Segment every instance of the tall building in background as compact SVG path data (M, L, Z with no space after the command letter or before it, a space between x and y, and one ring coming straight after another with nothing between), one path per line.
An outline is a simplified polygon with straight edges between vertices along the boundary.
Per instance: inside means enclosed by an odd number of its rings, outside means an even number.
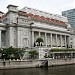
M62 16L64 16L68 18L68 21L70 25L71 25L74 30L75 33L75 9L69 9L71 10L67 10L62 12Z

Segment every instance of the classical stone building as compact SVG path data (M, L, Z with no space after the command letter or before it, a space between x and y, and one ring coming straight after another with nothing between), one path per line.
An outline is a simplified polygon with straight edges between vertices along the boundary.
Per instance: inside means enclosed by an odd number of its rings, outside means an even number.
M7 13L3 14L5 13L0 12L0 46L1 48L5 47L9 47L11 46L19 48L38 48L37 45L39 44L36 42L37 38L42 38L44 42L40 43L42 44L42 48L48 49L53 48L61 48L74 47L73 43L73 39L72 38L73 34L70 33L72 32L68 29L71 29L70 25L68 23L67 18L62 16L56 15L49 13L41 11L26 7L20 10L18 10L17 6L13 5L8 5L7 8L8 9ZM35 47L34 46L35 43Z

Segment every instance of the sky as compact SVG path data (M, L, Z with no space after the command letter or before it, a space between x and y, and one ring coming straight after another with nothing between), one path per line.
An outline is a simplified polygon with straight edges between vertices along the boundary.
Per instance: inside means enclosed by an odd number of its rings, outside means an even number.
M75 0L0 0L0 11L4 12L5 14L7 12L7 8L6 7L10 4L16 5L20 7L18 7L19 10L25 7L25 6L28 7L40 10L50 13L54 14L58 14L61 15L61 12L67 10L75 8Z

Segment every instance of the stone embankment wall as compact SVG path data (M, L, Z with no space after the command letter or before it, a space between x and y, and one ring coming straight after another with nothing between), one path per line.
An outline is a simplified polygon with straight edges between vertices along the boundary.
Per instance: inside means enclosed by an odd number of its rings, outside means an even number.
M75 64L75 59L63 59L65 60L61 59L51 59L49 60L48 61L48 66L55 66L62 65L66 65Z
M26 61L22 60L24 61L17 60L19 61L0 61L0 69L7 69L20 68L25 68L36 67L40 67L44 61L45 60L40 60ZM75 64L75 59L64 59L66 60L58 59L45 59L48 60L48 66L53 66L64 65Z
M40 65L42 61L35 60L33 61L0 61L0 69L6 69L19 68L26 68L35 67L39 67L39 63Z

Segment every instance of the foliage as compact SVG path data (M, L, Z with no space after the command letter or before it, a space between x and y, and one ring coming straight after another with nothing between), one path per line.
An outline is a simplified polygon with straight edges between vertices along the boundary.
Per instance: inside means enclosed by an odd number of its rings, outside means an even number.
M50 50L51 52L55 52L66 51L75 51L75 49L69 48L61 49L55 48Z
M30 57L34 59L35 58L38 56L38 52L35 50L31 51L29 51Z
M39 43L39 47L40 46L40 42L44 42L42 38L37 38L36 42L38 42Z
M2 52L1 52L2 56L1 55L2 59L20 59L23 55L25 51L24 49L21 49L21 48L12 48L12 47L9 47L9 48L3 48ZM1 50L0 51L1 51Z

